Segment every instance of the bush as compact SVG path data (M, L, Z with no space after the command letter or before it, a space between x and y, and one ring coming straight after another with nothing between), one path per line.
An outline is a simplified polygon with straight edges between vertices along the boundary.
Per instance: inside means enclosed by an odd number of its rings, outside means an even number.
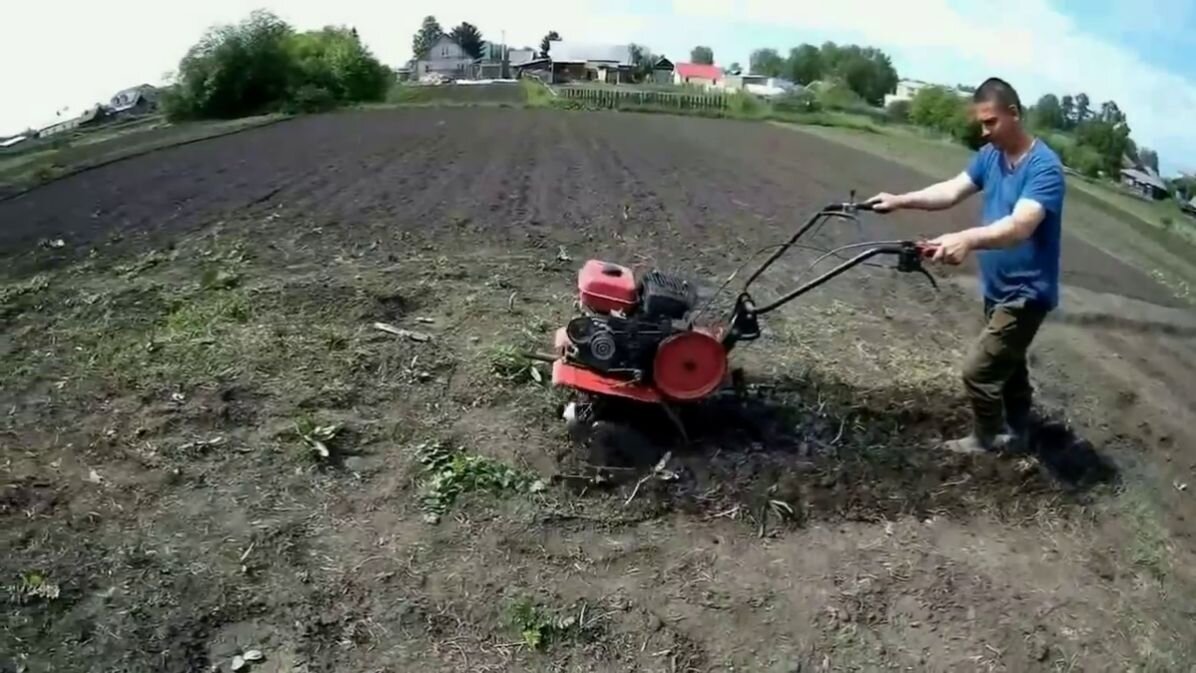
M774 99L772 106L776 112L788 114L798 114L818 112L821 108L816 96L813 92L807 89L794 91Z
M868 106L862 97L848 86L844 81L836 79L825 83L821 86L815 88L815 95L819 104L823 109L836 110L851 110Z
M1093 178L1100 177L1104 164L1104 160L1100 153L1088 146L1076 143L1067 149L1061 158L1065 164L1083 175Z
M322 30L298 34L287 24L271 13L258 10L242 23L211 28L180 62L178 82L162 96L162 106L171 120L206 118L230 118L281 110L302 111L324 110L340 103L383 99L393 74L374 58L351 30L330 27Z
M728 110L731 116L735 117L750 118L758 118L767 115L767 105L753 94L737 92L728 96L727 100Z
M910 102L906 100L893 100L886 108L886 112L891 121L899 123L904 123L909 121L910 106Z
M921 89L909 103L908 119L911 123L946 134L955 140L973 149L979 149L983 144L982 129L969 113L967 101L959 96L954 90L943 87L934 86Z
M306 84L301 86L292 93L284 104L282 110L290 114L303 113L311 113L327 111L335 107L337 103L336 97L328 90L322 86L311 84Z

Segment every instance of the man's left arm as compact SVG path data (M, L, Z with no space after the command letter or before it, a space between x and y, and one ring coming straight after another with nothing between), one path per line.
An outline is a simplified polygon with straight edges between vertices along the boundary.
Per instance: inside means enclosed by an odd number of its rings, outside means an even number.
M931 242L939 247L932 259L952 264L960 264L971 251L1012 247L1031 237L1045 218L1048 210L1061 211L1064 186L1064 177L1059 167L1051 166L1034 172L1010 215L987 225L944 235Z

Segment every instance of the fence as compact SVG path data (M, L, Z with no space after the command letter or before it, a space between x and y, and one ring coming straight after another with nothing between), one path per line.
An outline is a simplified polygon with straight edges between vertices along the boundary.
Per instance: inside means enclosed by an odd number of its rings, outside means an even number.
M560 87L558 91L561 98L583 101L596 107L615 108L640 106L649 107L660 107L684 110L706 109L719 110L728 108L728 97L723 94L697 93L679 93L619 88Z

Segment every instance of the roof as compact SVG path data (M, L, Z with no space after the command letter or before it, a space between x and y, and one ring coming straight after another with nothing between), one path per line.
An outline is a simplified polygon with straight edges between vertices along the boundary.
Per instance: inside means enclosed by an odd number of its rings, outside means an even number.
M554 41L551 45L549 56L556 62L576 63L602 61L613 62L629 66L633 64L631 50L629 45L589 45L573 43L565 41Z
M653 69L658 70L673 70L674 66L673 62L666 57L662 56L654 63Z
M508 62L513 65L516 65L532 61L537 57L537 51L533 49L510 49L507 53Z
M722 68L712 65L708 65L688 63L678 63L675 67L676 73L683 78L696 78L712 80L719 80L723 79L724 75Z
M426 57L431 50L442 43L446 41L454 45L461 47L448 33L443 33L422 52L415 55L417 60L428 60Z
M1137 182L1149 185L1157 189L1167 191L1167 185L1158 176L1146 171L1130 168L1121 169L1121 174Z
M6 148L11 147L17 144L26 140L28 136L22 135L18 135L2 141L0 141L0 148Z

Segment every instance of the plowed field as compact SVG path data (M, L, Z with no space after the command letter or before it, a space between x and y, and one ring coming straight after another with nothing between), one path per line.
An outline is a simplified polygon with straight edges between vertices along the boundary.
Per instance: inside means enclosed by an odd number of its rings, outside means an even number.
M573 308L577 267L589 256L686 273L709 293L762 247L780 241L824 203L922 186L929 178L804 133L762 124L656 116L501 109L415 109L315 115L108 164L0 202L3 293L0 297L0 584L10 587L0 633L0 670L206 671L254 648L265 655L249 671L1184 670L1194 663L1192 614L1196 468L1196 316L1148 274L1070 236L1065 242L1065 307L1046 327L1031 364L1046 419L1028 456L944 456L937 442L966 428L956 366L981 317L970 266L939 274L942 290L888 269L860 268L767 318L765 338L734 353L753 383L748 399L687 410L691 443L665 438L673 453L661 472L634 466L596 483L557 416L565 397L516 352L546 346ZM825 226L810 246L926 236L974 224L976 205L949 214L906 214ZM771 271L757 296L791 288L818 252L801 249Z

